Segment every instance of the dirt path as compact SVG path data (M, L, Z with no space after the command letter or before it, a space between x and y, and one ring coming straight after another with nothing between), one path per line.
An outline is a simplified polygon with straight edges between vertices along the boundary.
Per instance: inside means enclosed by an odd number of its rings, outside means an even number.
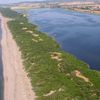
M12 37L12 35L7 25L7 23L8 19L3 17L4 16L0 15L1 21L2 35L1 45L2 47L2 58L3 62L4 76L4 100L34 100L35 96L35 94L33 93L31 85L26 73L25 72L23 68L22 60L21 59L21 55L15 42Z

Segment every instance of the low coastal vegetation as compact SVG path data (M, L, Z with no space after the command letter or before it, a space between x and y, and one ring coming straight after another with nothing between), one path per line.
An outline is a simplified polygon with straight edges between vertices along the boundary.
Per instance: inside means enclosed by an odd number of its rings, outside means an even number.
M100 100L100 72L98 71L93 70L89 69L87 64L82 61L78 60L77 58L72 55L61 50L61 49L57 42L52 38L47 36L46 34L39 31L38 32L37 26L30 23L28 21L25 15L21 14L18 13L7 8L0 8L0 10L3 15L3 16L13 19L8 22L8 25L13 35L13 37L16 41L17 45L18 45L22 55L23 63L27 72L27 74L31 81L31 83L36 94L36 100Z

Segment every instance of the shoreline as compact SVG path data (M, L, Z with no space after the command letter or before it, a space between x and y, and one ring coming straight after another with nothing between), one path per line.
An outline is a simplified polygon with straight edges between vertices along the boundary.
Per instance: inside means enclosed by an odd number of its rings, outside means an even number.
M68 8L59 8L55 7L58 9L62 9L72 11L83 13L95 15L100 15L100 11L94 10L87 10L75 8L72 9ZM45 9L43 8L27 8L27 7L24 9L20 9L22 8L16 9L19 10L24 10L37 9ZM15 11L17 10L15 9L11 9L14 11ZM53 8L46 8L49 9L55 9Z
M62 49L60 44L59 44L55 38L47 34L49 33L42 31L41 31L40 26L36 23L29 22L32 24L36 26L36 30L41 32L44 33L49 37L53 38L58 44L62 51L67 52L65 53L70 53ZM87 66L90 70L99 71L100 71L100 70L95 68L91 68L92 66L87 62L86 61L79 58L73 54L72 53L70 54L76 57L76 58L82 61L87 64ZM99 16L100 14L95 14L87 12L82 12L74 10L68 9L59 8L57 9L62 9L66 11L67 10L68 11L77 12L75 13L79 12L77 13L88 14L95 15ZM51 7L50 9L52 9ZM40 9L40 8L39 7L39 9ZM13 9L13 11L14 11L14 10ZM23 13L23 15L24 15L24 14ZM27 19L28 19L28 18L27 17Z
M0 100L4 100L4 83L3 70L2 57L2 51L1 42L2 36L1 23L1 18L0 21Z
M48 100L51 98L53 99L51 100L56 100L59 98L58 97L62 100L66 99L66 97L70 100L74 98L78 100L80 98L81 100L85 99L89 99L90 100L94 98L95 99L99 99L99 95L98 92L100 88L99 81L100 83L100 75L99 71L89 70L87 64L68 53L61 50L56 41L52 38L48 36L44 33L37 30L35 25L28 23L27 18L24 19L23 15L21 15L10 10L11 11L7 11L11 14L15 13L16 16L10 16L10 18L15 18L15 20L9 22L8 25L17 44L22 53L22 57L25 69L27 73L31 80L32 85L34 89L36 92L37 100ZM5 12L4 11L5 16L9 17L8 12L6 15L7 10L7 8ZM17 19L16 17L17 15Z
M63 10L67 10L76 12L88 14L94 15L98 15L99 16L100 15L100 11L92 11L88 10L76 9L65 9Z
M32 100L34 100L35 96L35 93L33 93L29 78L27 76L26 71L25 73L24 68L22 62L21 55L15 42L13 39L12 35L8 27L7 22L10 20L6 18L1 15L0 16L2 23L1 22L2 33L2 41L1 39L2 52L3 68L4 72L3 70L4 78L4 100L29 100L27 99Z

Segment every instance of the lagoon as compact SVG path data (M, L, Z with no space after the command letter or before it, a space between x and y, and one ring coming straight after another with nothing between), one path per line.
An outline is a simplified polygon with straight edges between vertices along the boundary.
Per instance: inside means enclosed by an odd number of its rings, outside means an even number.
M79 59L83 60L84 61L89 64L89 65L91 69L100 70L100 16L98 15L94 15L90 14L80 13L78 12L61 9L54 9L45 8L41 9L32 9L25 11L21 11L22 13L26 13L28 14L28 18L29 22L33 23L34 24L38 25L39 30L43 32L45 32L50 36L51 36L56 39L56 41L60 44L61 48L61 49L74 55Z

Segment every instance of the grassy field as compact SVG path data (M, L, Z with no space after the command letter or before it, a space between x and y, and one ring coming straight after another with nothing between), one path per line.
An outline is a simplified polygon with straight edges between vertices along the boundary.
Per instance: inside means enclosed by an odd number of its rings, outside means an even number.
M4 16L5 16L10 18L14 20L8 22L8 25L18 46L19 46L19 50L21 51L22 55L23 63L30 79L34 90L37 96L36 100L100 100L100 72L98 71L93 70L89 69L87 64L82 61L78 60L77 58L70 54L62 51L56 41L52 38L47 36L46 34L39 31L38 31L36 26L32 24L28 23L28 21L26 17L13 11L9 9L0 8L0 10Z

